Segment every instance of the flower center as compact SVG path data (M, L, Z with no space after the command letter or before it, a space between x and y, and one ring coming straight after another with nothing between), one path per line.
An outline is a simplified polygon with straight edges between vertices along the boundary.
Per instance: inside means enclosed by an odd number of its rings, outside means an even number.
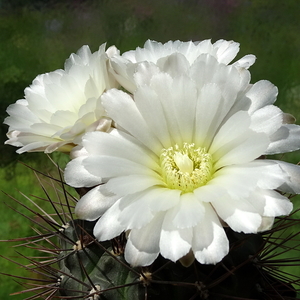
M160 160L162 171L162 175L168 187L172 189L179 189L186 193L186 192L190 192L197 188L206 184L211 177L213 164L212 157L206 150L205 148L195 148L195 144L184 143L181 148L176 144L175 146L167 149L163 149L160 156Z

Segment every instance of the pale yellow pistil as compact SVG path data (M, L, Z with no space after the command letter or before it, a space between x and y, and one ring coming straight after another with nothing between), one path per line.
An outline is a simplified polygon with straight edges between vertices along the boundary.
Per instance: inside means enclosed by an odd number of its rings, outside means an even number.
M182 190L184 193L193 191L195 189L206 184L212 176L212 166L213 164L211 155L207 152L205 148L195 148L194 144L184 143L182 148L176 145L167 149L163 149L160 158L162 173L163 178L169 188Z

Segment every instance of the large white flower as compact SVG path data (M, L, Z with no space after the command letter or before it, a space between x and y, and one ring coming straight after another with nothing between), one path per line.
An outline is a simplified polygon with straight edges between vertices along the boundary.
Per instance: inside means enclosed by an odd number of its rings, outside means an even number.
M76 213L81 219L94 220L100 217L94 229L95 236L101 241L114 238L124 231L129 232L124 257L131 264L145 266L151 264L159 254L168 259L175 261L192 254L200 263L211 264L217 263L228 253L229 243L223 227L225 223L237 232L254 233L270 228L276 216L289 214L292 209L292 204L287 197L278 192L300 193L300 167L279 161L258 159L261 155L295 150L300 148L300 126L283 124L283 112L273 104L277 95L277 88L268 81L260 81L253 85L249 85L250 73L245 69L220 63L213 55L207 54L200 57L192 64L181 54L174 54L174 73L159 72L150 77L137 75L139 82L133 97L122 91L113 89L102 95L103 105L109 115L118 125L110 134L101 132L88 133L83 138L82 155L71 161L65 171L66 182L74 186L94 187L80 199L76 207ZM142 68L148 68L146 63Z
M81 137L85 132L97 130L106 131L110 127L111 121L105 116L105 112L100 101L100 97L103 92L113 87L117 87L117 83L110 74L107 67L107 61L109 57L118 53L116 47L110 47L106 52L104 43L95 53L92 54L88 46L84 46L79 50L77 54L73 54L66 61L64 70L57 70L53 72L37 76L30 87L25 89L25 99L20 100L8 107L7 111L10 116L6 118L4 123L9 125L7 145L8 144L23 148L18 149L18 153L29 151L43 151L48 153L57 150L69 152L75 144L79 143Z
M114 74L116 78L124 88L131 92L134 92L136 88L136 84L134 76L138 70L140 73L140 62L147 62L151 64L154 64L164 71L169 70L173 65L169 60L170 56L175 53L180 53L187 59L190 65L200 56L204 54L209 54L217 59L219 62L227 65L235 58L239 50L239 43L233 41L219 40L213 44L210 39L199 42L194 42L170 41L164 44L155 41L147 40L143 48L138 47L136 50L131 50L122 54L122 56L118 55L112 57L111 62ZM249 68L255 61L255 55L247 55L232 64L237 67ZM148 67L147 70L148 76L154 71Z

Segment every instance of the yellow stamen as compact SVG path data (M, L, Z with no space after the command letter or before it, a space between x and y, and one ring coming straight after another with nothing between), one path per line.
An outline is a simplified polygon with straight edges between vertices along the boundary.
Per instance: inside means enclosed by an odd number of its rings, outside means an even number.
M194 144L183 143L183 147L179 147L177 144L173 147L167 149L163 149L160 157L160 161L162 170L162 175L168 187L172 189L180 189L185 193L190 192L197 188L206 184L211 177L213 161L212 160L212 156L207 152L205 148L195 148Z

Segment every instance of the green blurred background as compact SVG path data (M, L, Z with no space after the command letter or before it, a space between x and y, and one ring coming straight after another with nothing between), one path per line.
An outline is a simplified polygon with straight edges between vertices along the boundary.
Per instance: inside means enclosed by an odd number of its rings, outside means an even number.
M69 0L61 1L39 0L0 0L0 116L2 121L6 116L6 107L17 100L23 98L24 90L38 74L62 68L65 60L72 52L76 52L82 45L87 44L95 52L102 43L107 42L108 46L116 45L122 52L143 45L148 38L163 42L170 40L201 40L210 38L214 41L221 39L234 40L241 43L241 49L238 58L246 54L254 54L258 57L255 65L251 67L252 82L267 78L279 88L278 106L285 111L291 113L300 121L300 4L298 0L252 0L123 0ZM0 167L1 189L23 201L17 190L20 190L26 194L43 195L32 172L18 162L19 160L39 169L52 171L53 167L45 155L32 153L19 155L15 154L16 148L2 145L6 139L7 126L2 125L0 131ZM23 212L24 210L3 194L0 199L0 239L6 239L32 235L30 222L15 212L6 208L4 201ZM11 278L0 276L0 299L9 299L8 294L21 289ZM23 270L0 258L0 267L2 272L24 275ZM7 243L0 243L0 255L16 255ZM300 160L300 153L296 152L284 156L284 160L296 163ZM56 155L55 159L60 160L62 164L66 159ZM26 299L23 294L11 299ZM24 250L23 253L30 254L31 250ZM295 202L297 207L298 198Z

